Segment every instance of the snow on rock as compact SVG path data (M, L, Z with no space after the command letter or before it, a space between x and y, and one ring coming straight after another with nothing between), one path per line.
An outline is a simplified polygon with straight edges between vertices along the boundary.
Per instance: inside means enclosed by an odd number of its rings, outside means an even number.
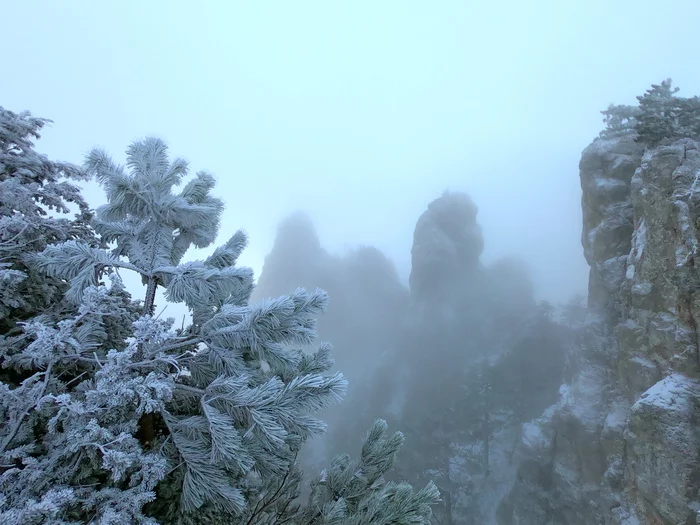
M610 411L605 418L603 426L603 434L619 434L624 431L630 412L628 404L620 401L613 405Z
M528 422L523 425L523 435L522 439L524 444L532 448L544 446L547 442L541 429L541 426L536 422Z
M698 242L690 217L691 213L688 204L681 200L676 200L673 204L676 211L678 229L681 235L681 241L676 251L676 266L685 266L697 255L698 247Z
M545 435L543 429L551 420L551 413L548 419L546 415L541 418L523 424L522 431L521 444L526 447L535 450L541 450L551 445L552 435Z
M646 223L645 219L642 218L634 232L632 237L632 241L631 260L638 261L641 257L644 251L646 245L647 239L647 230Z
M613 190L619 188L627 188L627 185L624 180L622 180L611 178L598 178L594 180L596 186L601 189L608 190Z
M697 476L700 470L700 381L675 373L666 377L648 389L632 407L626 434L629 453L628 462L629 471L639 493L637 504L643 515L657 515L666 523L689 523L689 496L694 495L697 499Z
M641 412L648 412L657 411L661 413L673 412L686 413L692 408L693 398L700 395L700 383L696 380L688 378L680 374L674 373L658 382L646 391L632 407L632 413L637 414Z
M563 414L568 414L587 431L595 432L602 422L602 416L600 410L600 393L605 387L605 379L604 370L596 366L591 366L583 369L574 379L569 390L563 400L560 411Z
M653 287L651 283L646 282L644 283L636 283L632 286L631 290L632 294L640 296L644 296L649 294L653 291ZM634 266L631 267L634 268Z

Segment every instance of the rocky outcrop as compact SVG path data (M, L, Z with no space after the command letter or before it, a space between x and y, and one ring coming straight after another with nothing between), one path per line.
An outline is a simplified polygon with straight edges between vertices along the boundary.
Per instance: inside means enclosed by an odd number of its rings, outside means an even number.
M412 268L410 276L411 296L417 301L429 300L434 303L439 303L450 297L452 291L476 275L480 266L480 257L484 248L484 241L481 228L477 221L478 208L469 196L463 193L447 193L431 202L416 224L412 249Z
M596 140L584 151L580 165L583 214L583 246L590 268L588 324L581 332L571 381L562 388L560 400L539 419L527 425L517 453L520 463L517 480L498 512L500 524L539 525L695 525L700 507L700 354L696 321L700 316L700 277L696 265L700 219L700 153L697 143L686 139L645 152L630 139Z
M334 357L338 368L352 381L351 392L358 381L367 375L367 367L377 363L379 357L394 340L394 335L401 327L409 301L409 291L401 284L393 263L377 248L366 246L359 247L339 256L328 253L322 246L311 218L302 213L295 213L280 223L272 250L267 256L252 297L253 301L289 293L301 286L309 289L322 288L328 292L331 306L318 321L319 339L325 341L332 341L334 345Z
M697 512L698 466L697 456L700 449L700 425L698 409L700 405L700 383L682 374L672 374L650 387L632 407L625 433L628 448L629 480L632 484L631 489L642 516L647 516L650 523L694 523L694 516Z

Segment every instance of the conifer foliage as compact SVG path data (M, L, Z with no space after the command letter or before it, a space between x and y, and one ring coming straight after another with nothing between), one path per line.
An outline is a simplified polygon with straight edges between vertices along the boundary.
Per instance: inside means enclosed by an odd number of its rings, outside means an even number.
M639 104L639 113L636 129L638 135L637 140L651 145L656 145L665 139L674 140L682 138L700 138L700 97L685 98L677 96L678 87L672 87L672 81L669 77L659 85L654 85L641 96L637 97Z
M657 146L661 143L685 138L700 139L700 97L683 98L677 95L679 88L672 85L670 77L659 84L654 84L642 95L636 97L638 101L638 106L618 105L611 105L603 112L605 127L600 133L601 137L612 138L633 134L635 141L651 147Z
M169 160L165 144L156 138L135 142L127 151L127 166L118 165L99 148L88 154L84 170L52 163L33 152L28 136L36 135L43 121L1 110L0 243L0 321L9 327L0 333L0 359L3 369L0 395L0 522L12 524L134 523L327 524L426 524L439 494L432 483L415 494L409 484L386 483L382 476L393 464L403 439L400 432L388 437L385 423L378 421L369 432L359 462L342 456L316 481L308 504L299 502L301 475L295 459L304 440L325 430L314 414L342 397L347 383L340 373L331 373L330 345L321 344L313 354L301 349L315 342L315 319L327 306L326 292L299 289L290 295L250 305L253 277L251 270L235 266L247 240L240 230L203 261L181 262L189 246L207 247L216 239L223 202L211 195L215 179L205 172L196 173L187 183L188 165L183 159ZM76 178L94 175L106 191L109 203L97 209L93 221L77 187L58 181L59 175ZM159 287L168 301L186 303L193 320L187 328L173 329L173 320L155 316L155 296ZM119 276L125 270L140 274L144 287L142 302L132 301ZM79 216L56 223L42 215L43 206L68 211L61 199L78 204ZM35 275L30 308L18 292L30 274ZM45 234L58 227L60 234Z
M33 271L27 266L24 255L42 250L49 245L70 240L77 240L94 247L98 242L90 227L92 215L76 183L88 177L78 166L52 161L34 151L33 140L39 138L41 129L50 121L33 117L27 113L18 114L0 107L0 334L5 335L16 328L16 323L39 313L45 314L59 304L65 289L64 283ZM66 218L71 211L78 211L74 218Z

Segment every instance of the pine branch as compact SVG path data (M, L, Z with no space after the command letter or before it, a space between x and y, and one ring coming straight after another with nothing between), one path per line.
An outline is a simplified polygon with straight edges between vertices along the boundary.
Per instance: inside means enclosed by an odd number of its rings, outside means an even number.
M180 390L197 395L204 396L206 393L206 391L201 389L182 384L176 382L175 387Z
M195 345L203 341L203 339L199 337L188 336L181 341L167 345L163 346L161 349L162 352L169 352L176 349L186 346Z
M295 464L298 453L296 451L290 463L290 467L285 473L281 483L279 487L268 501L258 510L257 510L259 503L264 500L259 501L255 508L253 513L247 521L246 525L253 525L253 520L257 515L261 514L271 505L278 499L281 493L287 482L287 480L292 470L294 464Z
M36 407L43 397L51 377L51 373L53 365L51 361L43 375L45 375L43 384L34 404L26 409L15 422L15 423L1 445L0 446L0 454L4 454L5 452L20 429L25 417Z
M275 525L282 525L288 522L295 517L298 511L298 506L295 512L291 512L285 519L280 519L284 516L292 502L292 498L288 498L285 502L284 506L279 510L275 519Z
M0 243L0 249L11 249L9 248L15 249L15 248L12 244L15 240L21 236L28 228L30 223L26 223L23 227L19 232L9 239Z

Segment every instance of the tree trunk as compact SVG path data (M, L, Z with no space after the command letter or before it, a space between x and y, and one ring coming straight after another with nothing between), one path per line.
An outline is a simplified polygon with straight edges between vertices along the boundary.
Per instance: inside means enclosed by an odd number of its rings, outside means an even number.
M139 422L139 428L137 436L142 446L149 447L153 442L155 435L155 430L153 414L151 413L141 415ZM157 287L157 281L155 277L152 276L148 279L146 295L144 303L145 307L145 313L151 316L154 314L155 306L155 298Z
M147 315L153 315L155 310L155 298L157 287L157 279L152 276L148 279L146 295L144 304L145 306L145 310Z

